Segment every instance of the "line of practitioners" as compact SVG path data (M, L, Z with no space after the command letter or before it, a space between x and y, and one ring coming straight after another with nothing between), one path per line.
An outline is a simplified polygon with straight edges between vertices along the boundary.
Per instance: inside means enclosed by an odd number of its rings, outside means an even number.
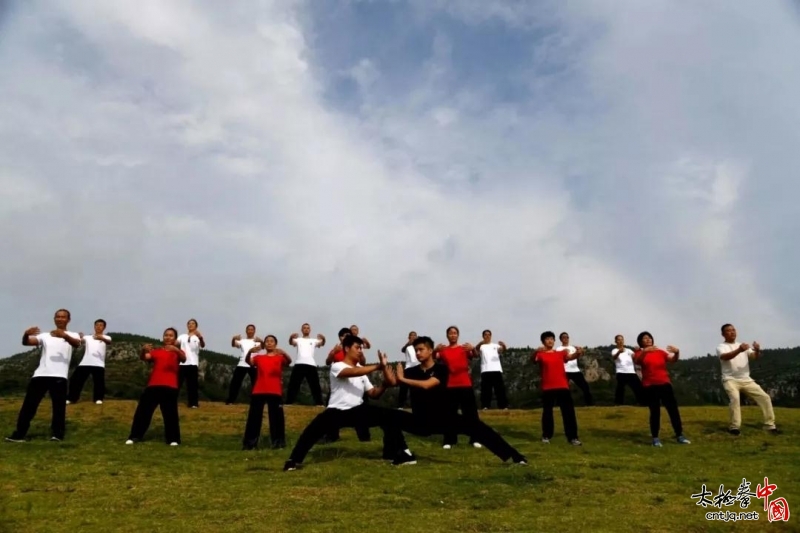
M290 470L300 464L311 445L319 440L335 440L341 427L355 427L361 440L369 440L369 427L380 426L384 431L384 456L399 465L415 462L397 430L421 434L443 434L445 450L456 444L458 433L467 435L474 447L486 446L504 460L515 458L521 463L520 455L480 421L469 375L469 358L482 355L482 371L500 373L500 379L484 379L482 385L499 383L502 392L502 370L483 363L499 363L499 354L506 350L504 343L492 344L490 331L484 331L482 341L476 346L460 344L458 327L447 328L448 345L436 345L427 337L417 338L413 331L403 349L408 358L405 370L400 364L395 371L380 351L378 365L366 365L363 350L370 342L355 335L351 327L340 330L340 343L330 351L326 363L330 365L331 393L327 409L315 419L299 440L286 469ZM52 440L64 439L65 404L77 400L87 375L102 376L96 369L103 368L105 348L112 340L104 333L106 322L97 320L93 336L68 332L69 311L61 309L54 316L56 329L45 333L34 327L24 331L23 345L41 347L41 361L30 382L14 433L6 441L22 442L44 394L49 393L53 403ZM129 445L144 437L156 407L161 407L167 443L179 446L178 391L184 378L197 375L197 364L187 365L205 344L194 320L189 321L187 333L180 335L173 327L165 330L161 347L143 346L140 357L154 365L148 383L138 403L128 441ZM654 446L660 446L660 405L666 407L678 443L689 444L682 431L680 415L665 365L678 359L680 351L673 346L658 348L647 331L637 336L638 351L627 348L619 335L613 355L617 363L618 386L631 386L650 406L650 428ZM243 445L247 450L258 446L265 404L269 408L270 441L275 448L285 447L282 379L283 369L292 363L288 354L277 346L277 338L269 334L263 341L255 336L255 326L247 327L245 339L235 336L231 343L242 350L242 361L255 376ZM541 367L543 408L542 419L542 441L548 444L554 433L553 407L560 406L567 440L574 445L580 445L574 408L569 390L569 367L584 351L570 346L566 334L561 335L562 346L555 348L555 335L547 331L541 335L542 345L530 357ZM741 422L739 394L744 393L755 399L763 411L765 428L777 434L770 398L749 376L749 360L760 356L760 346L736 343L736 329L728 323L721 328L725 341L717 349L722 365L723 384L731 399L730 433L738 435ZM302 379L319 385L312 351L326 343L323 335L311 338L308 324L302 325L302 335L293 334L289 342L297 348L298 360L290 378L288 402L294 401ZM364 403L364 396L375 398L396 384L406 396L410 392L413 420L401 411L381 408ZM67 402L67 376L72 349L86 344L85 357L73 375ZM365 376L376 371L384 372L383 384L374 388ZM642 366L642 389L625 373L636 377L634 363ZM198 402L189 392L189 407L197 407ZM314 367L314 378L302 366ZM194 371L184 372L182 366L195 366ZM310 353L310 363L299 363ZM500 407L505 396L497 394Z

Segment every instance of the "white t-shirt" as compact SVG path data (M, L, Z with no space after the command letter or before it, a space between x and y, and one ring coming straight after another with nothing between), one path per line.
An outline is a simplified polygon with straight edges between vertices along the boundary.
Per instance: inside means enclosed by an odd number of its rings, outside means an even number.
M344 362L339 362L331 365L330 374L330 386L331 392L329 402L327 407L333 409L346 410L362 405L364 393L374 388L367 376L354 377L348 378L337 378L338 374L343 370L347 368L354 368Z
M317 366L314 356L316 348L321 344L321 340L316 338L309 338L299 337L295 339L297 354L295 365L306 365Z
M411 345L406 347L404 351L406 358L406 362L405 369L412 368L420 364L416 356L416 351L413 345Z
M93 335L84 335L83 340L85 347L85 351L83 359L78 366L105 367L106 352L107 346L105 342L95 339ZM111 337L105 335L101 336L111 342Z
M251 349L255 346L259 344L255 339L245 339L247 338L237 341L238 346L241 351L238 367L250 368L250 365L246 361L246 357Z
M481 345L480 349L481 363L481 372L502 372L502 368L500 360L499 351L500 345L493 343Z
M179 364L182 366L199 366L199 353L201 348L199 338L194 334L190 336L186 333L185 333L178 336L177 340L180 346L180 349L185 353L186 361Z
M47 333L41 333L35 336L39 343L41 350L40 363L33 375L34 378L39 377L45 377L68 378L69 367L73 351L73 347L63 339L51 336L49 332ZM81 340L77 333L67 331L66 334L78 340Z
M628 348L621 350L614 348L611 353L612 357L618 353L620 354L615 361L616 371L617 374L634 374L636 373L632 355L633 357L634 352Z
M571 373L580 372L577 358L564 363L565 371ZM553 351L568 351L569 354L572 355L577 351L575 347L571 346L563 346L555 347Z
M755 354L754 350L751 348L746 351L739 354L732 359L725 361L720 358L722 379L723 382L731 379L744 380L751 380L749 372L749 359ZM721 343L717 348L716 352L718 356L731 352L739 348L741 343Z

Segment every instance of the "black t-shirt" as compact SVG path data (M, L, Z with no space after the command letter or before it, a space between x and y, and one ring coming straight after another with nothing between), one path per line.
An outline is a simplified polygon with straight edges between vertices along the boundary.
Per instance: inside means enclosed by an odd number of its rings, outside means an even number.
M440 384L430 389L424 389L416 387L409 387L410 401L413 415L418 417L426 423L441 423L446 419L448 410L447 383L450 370L442 363L436 363L426 371L419 365L406 370L404 374L407 379L423 381L433 378L439 380Z

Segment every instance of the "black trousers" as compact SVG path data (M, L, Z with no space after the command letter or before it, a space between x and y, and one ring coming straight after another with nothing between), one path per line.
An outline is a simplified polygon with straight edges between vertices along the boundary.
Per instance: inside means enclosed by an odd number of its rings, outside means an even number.
M246 376L250 377L251 390L255 382L256 374L255 368L249 367L244 367L236 366L233 372L230 384L228 396L226 403L231 404L235 403L238 397L243 381Z
M262 426L264 405L268 406L268 414L270 437L272 448L285 447L285 419L281 395L267 394L254 394L251 397L246 426L243 441L243 448L248 449L253 449L257 447L261 432Z
M524 457L506 441L492 428L477 418L471 419L461 415L449 416L442 420L426 420L411 413L396 410L394 417L396 417L401 431L421 436L427 436L446 433L450 434L454 433L468 436L472 442L479 442L503 461L512 458L516 460Z
M409 389L408 385L403 383L399 383L398 403L398 407L401 408L405 407L408 397Z
M187 403L189 407L199 407L199 389L198 378L199 380L198 366L194 365L183 365L179 367L179 381L178 390L180 390L183 386L184 381L186 381L187 387Z
M474 424L479 421L478 411L474 392L472 387L447 388L449 416L456 417L460 408L462 417L470 424ZM451 428L443 432L443 445L456 445L458 432ZM471 435L470 440L470 444L477 442Z
M142 440L151 423L156 407L160 407L164 425L165 443L181 442L178 409L178 389L162 386L153 386L145 388L140 398L135 412L129 437L132 440Z
M492 396L496 396L498 409L506 409L508 405L502 371L490 371L481 373L481 408L486 409L491 408Z
M594 405L594 401L590 391L589 386L583 374L579 371L580 372L566 372L569 381L571 381L582 391L585 405L589 406Z
M35 416L39 406L45 395L49 393L52 404L51 432L53 437L64 440L65 432L66 407L68 379L53 377L34 377L29 382L24 400L18 416L17 425L13 437L21 439L27 435L31 422Z
M677 403L672 386L668 384L662 385L655 385L643 387L644 395L648 405L650 413L650 423L651 437L658 438L660 430L661 413L660 408L662 404L667 411L676 437L683 435L682 427L682 423Z
M97 366L78 366L73 373L69 381L69 390L68 399L71 403L75 403L79 401L81 393L87 379L91 376L93 381L93 401L103 401L105 393L105 368Z
M636 403L640 405L644 403L642 395L642 387L641 382L637 374L633 373L616 373L615 405L624 405L625 387L629 387L633 392L635 397Z
M554 420L553 409L557 404L560 408L565 434L568 442L578 438L578 432L577 421L573 401L569 389L559 389L543 391L542 396L543 411L542 412L542 437L548 439L552 439L554 434Z
M316 405L323 405L322 395L319 380L319 375L316 366L304 364L296 364L292 367L287 392L287 399L286 404L293 404L295 401L303 380L307 381L313 400Z
M395 414L401 414L400 410L383 408L364 403L356 407L347 410L343 410L327 408L313 419L309 425L303 431L290 455L290 459L301 464L310 450L320 439L334 431L344 427L381 427L384 433L383 444L383 457L387 459L393 459L398 452L407 448L404 437L398 426Z

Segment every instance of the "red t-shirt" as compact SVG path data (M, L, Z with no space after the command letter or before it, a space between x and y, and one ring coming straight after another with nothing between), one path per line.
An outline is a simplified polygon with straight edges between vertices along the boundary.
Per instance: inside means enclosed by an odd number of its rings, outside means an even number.
M565 389L569 389L568 381L564 365L569 354L567 351L544 351L537 352L535 360L539 363L541 374L541 387L543 391Z
M439 355L440 359L445 363L449 371L449 376L447 388L451 388L472 387L469 364L468 353L461 345L449 346L440 350Z
M163 386L177 389L179 378L179 353L160 348L151 351L150 355L153 365L147 387L158 386Z
M255 384L252 390L252 394L261 394L282 395L282 381L283 369L288 366L288 362L284 356L276 354L270 355L261 354L251 356L251 362L257 373Z
M345 353L344 350L340 350L334 354L333 357L333 362L336 363L344 361L345 357Z
M641 365L642 373L642 385L645 386L671 384L666 365L669 355L666 351L659 349L642 354L641 350L635 353L634 358Z

